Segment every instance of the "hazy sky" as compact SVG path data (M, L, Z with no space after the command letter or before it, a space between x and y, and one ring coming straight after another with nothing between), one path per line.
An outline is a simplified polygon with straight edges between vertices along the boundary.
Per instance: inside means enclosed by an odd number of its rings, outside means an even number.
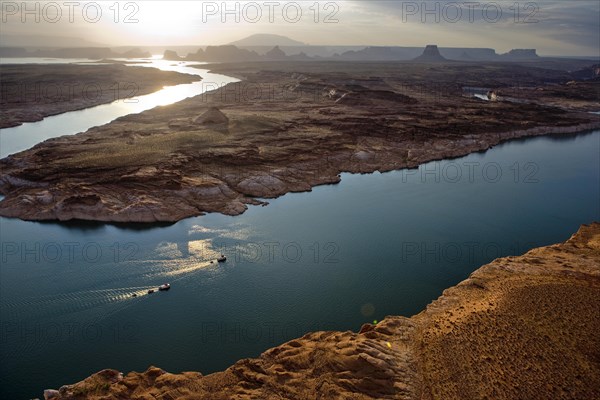
M225 44L255 33L277 33L312 45L381 45L422 46L429 44L451 47L491 47L503 52L516 48L537 48L539 54L568 55L598 55L600 46L600 1L551 1L543 0L535 2L495 1L322 1L180 1L106 1L90 2L84 1L28 2L26 11L20 2L2 1L2 45L7 45L11 35L33 35L74 37L108 45L190 45Z

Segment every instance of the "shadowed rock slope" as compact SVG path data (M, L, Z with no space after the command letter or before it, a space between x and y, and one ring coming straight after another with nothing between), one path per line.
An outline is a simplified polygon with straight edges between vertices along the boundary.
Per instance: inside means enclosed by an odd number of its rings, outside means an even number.
M241 360L225 371L205 376L195 372L171 374L153 366L143 373L132 372L124 376L115 370L104 370L74 385L63 386L58 392L48 390L47 395L58 400L69 399L378 399L587 399L600 398L600 225L583 225L574 236L564 243L531 250L523 256L500 258L474 272L468 279L447 290L421 313L411 318L392 316L375 325L365 324L359 332L314 332L264 352L259 358Z

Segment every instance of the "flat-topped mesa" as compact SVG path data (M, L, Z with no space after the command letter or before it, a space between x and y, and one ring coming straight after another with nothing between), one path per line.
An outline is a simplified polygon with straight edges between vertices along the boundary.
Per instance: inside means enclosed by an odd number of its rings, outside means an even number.
M532 60L540 58L538 57L536 49L513 49L506 53L501 55L501 59L502 58L509 60Z
M468 52L464 51L463 52L458 59L462 60L469 61L473 60L473 58Z
M424 62L436 62L447 61L447 59L443 57L440 53L437 45L427 45L422 55L414 59L413 61Z

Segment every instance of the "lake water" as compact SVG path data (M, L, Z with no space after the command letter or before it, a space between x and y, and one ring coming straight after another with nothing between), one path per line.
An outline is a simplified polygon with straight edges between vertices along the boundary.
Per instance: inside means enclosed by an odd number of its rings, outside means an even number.
M522 254L530 248L566 240L583 223L600 220L600 131L576 135L540 137L504 143L486 152L451 160L426 164L416 170L364 175L342 174L342 184L315 188L312 193L288 194L263 207L252 207L242 216L207 215L164 226L35 223L0 218L1 253L0 286L0 398L17 399L41 396L42 390L78 381L103 368L141 371L154 364L170 372L193 370L208 373L224 369L241 358L258 356L264 350L313 330L358 330L363 323L381 319L387 315L412 315L419 312L445 289L465 279L473 270L497 257ZM172 286L171 291L147 294L148 290L168 281ZM213 262L220 252L229 256L225 264Z
M207 70L191 67L202 63L177 62L154 59L150 61L138 59L139 63L129 60L134 65L145 67L152 67L167 71L173 71L201 76L203 80L192 83L166 87L159 91L149 94L126 99L122 99L82 110L70 112L48 117L39 122L27 123L11 128L0 129L0 158L19 151L25 150L46 139L59 136L79 133L92 127L105 124L121 116L133 113L138 113L159 106L171 104L239 80L228 76L211 73ZM16 59L4 58L2 64L45 63L56 64L60 62L65 63L83 63L78 59L36 59L22 58Z

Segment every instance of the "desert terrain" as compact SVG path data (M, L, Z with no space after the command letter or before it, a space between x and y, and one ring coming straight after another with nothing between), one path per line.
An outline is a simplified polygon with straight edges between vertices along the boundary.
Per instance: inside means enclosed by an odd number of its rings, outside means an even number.
M104 65L44 64L11 64L2 65L2 80L0 84L0 106L3 112L0 116L0 129L20 125L25 122L34 122L50 116L155 92L165 86L171 86L200 80L198 76L163 71L153 68L124 66L116 62Z
M427 63L393 62L384 63L275 62L271 63L241 63L208 65L213 71L242 78L240 82L170 105L127 116L80 134L50 139L27 150L0 160L0 215L28 220L89 220L123 222L170 222L210 212L236 215L244 212L249 204L264 204L264 199L274 198L289 192L309 191L316 185L338 183L342 172L366 173L416 167L427 161L457 157L487 149L503 141L528 136L579 132L600 127L600 116L588 112L600 108L599 79L579 79L578 74L564 70L567 66L505 63ZM488 101L466 94L471 86L497 92L496 101ZM583 68L584 76L592 76L595 69L587 62L570 62L568 68Z

